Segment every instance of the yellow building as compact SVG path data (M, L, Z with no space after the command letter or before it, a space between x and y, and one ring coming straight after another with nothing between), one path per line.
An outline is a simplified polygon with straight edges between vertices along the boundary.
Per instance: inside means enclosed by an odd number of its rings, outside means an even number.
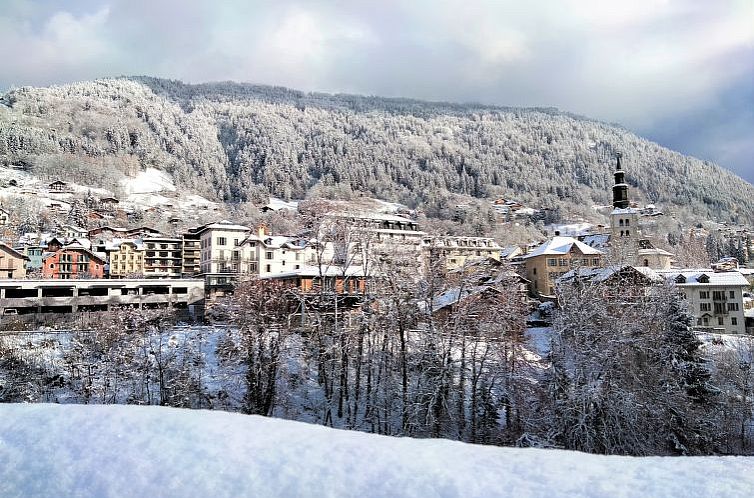
M530 282L529 291L536 296L555 296L555 281L572 269L582 267L598 267L604 264L604 253L570 237L556 236L538 247L528 254L522 257L526 268L527 278Z
M134 241L122 241L115 244L114 248L110 252L110 274L111 278L123 278L128 276L143 275L144 271L144 250L141 244Z

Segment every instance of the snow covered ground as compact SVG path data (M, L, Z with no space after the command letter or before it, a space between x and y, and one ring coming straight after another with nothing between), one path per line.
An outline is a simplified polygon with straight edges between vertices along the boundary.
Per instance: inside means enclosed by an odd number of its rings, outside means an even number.
M371 435L282 420L211 411L192 411L160 407L57 405L0 405L0 496L129 496L234 496L358 496L362 497L501 496L532 497L536 496L749 497L754 493L754 457L659 458L604 457L565 451L487 447L442 440L419 440Z

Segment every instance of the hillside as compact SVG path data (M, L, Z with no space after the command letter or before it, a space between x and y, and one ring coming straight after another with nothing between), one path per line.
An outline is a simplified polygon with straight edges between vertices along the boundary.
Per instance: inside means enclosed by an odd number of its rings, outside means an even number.
M303 198L314 194L345 198L362 193L424 209L430 217L448 218L455 201L452 194L462 194L476 198L513 197L526 204L544 208L560 207L566 213L594 218L593 205L608 204L614 151L622 151L636 200L658 204L685 221L708 218L745 223L754 218L754 186L714 164L676 153L615 126L550 109L526 109L424 102L402 99L304 93L283 88L231 83L188 84L150 77L97 80L56 87L13 89L0 97L0 163L23 165L39 176L70 177L99 188L152 166L170 173L178 186L217 201L264 201L269 193L282 198Z
M398 438L338 430L296 422L211 411L194 411L162 407L43 405L0 405L0 496L181 496L282 496L440 496L444 497L539 496L668 496L725 497L750 496L754 486L751 457L643 457L599 456L566 451L488 447L441 440Z

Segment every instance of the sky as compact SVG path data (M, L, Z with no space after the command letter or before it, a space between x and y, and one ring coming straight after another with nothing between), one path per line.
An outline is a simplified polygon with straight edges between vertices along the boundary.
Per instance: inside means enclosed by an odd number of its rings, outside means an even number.
M27 85L42 86L118 75L149 75L198 82L230 80L287 86L301 90L335 92L505 105L554 107L623 126L675 150L716 162L754 183L754 0L306 0L0 0L0 89Z

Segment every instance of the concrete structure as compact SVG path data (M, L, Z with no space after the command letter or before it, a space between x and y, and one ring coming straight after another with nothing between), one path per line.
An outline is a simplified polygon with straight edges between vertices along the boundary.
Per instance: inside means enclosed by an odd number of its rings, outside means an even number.
M600 251L589 246L571 237L562 237L558 236L549 240L521 258L524 262L527 278L530 283L529 291L535 296L555 296L556 280L564 275L574 268L583 267L598 267L604 265L604 254Z
M143 308L162 308L166 307L185 308L192 314L199 317L203 313L204 295L204 281L200 279L166 279L162 280L138 279L106 280L102 278L88 280L8 280L0 281L0 314L7 316L43 313L69 313L87 311L107 311L115 307L124 306Z
M26 274L26 263L29 259L27 256L20 252L1 242L0 243L0 279L11 279L24 278Z
M731 334L746 334L743 293L749 289L750 284L742 274L736 271L722 272L715 272L711 269L683 269L657 272L675 283L684 298L688 300L688 307L695 320L694 328L701 331L706 331Z

